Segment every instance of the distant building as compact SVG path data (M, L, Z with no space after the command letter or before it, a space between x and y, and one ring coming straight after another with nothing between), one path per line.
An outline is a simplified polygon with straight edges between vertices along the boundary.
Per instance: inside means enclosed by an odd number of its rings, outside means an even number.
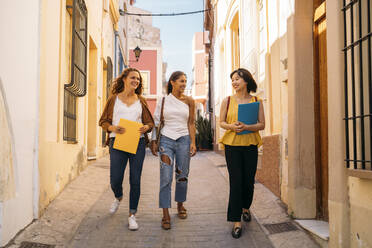
M209 41L208 33L204 32L204 38L203 36L203 32L198 32L194 34L192 44L192 69L193 75L192 79L191 94L194 99L196 103L196 109L203 115L205 114L207 105L208 95L208 55L205 51L205 43L208 43Z
M128 22L129 28L128 32L129 50L129 66L138 69L141 73L143 80L143 94L147 101L152 114L155 110L157 99L163 94L163 77L162 46L160 38L160 29L152 26L152 16L138 16L132 15L128 17L129 21ZM133 6L129 6L128 12L133 13L141 13L148 14L148 11ZM133 50L138 46L142 51L137 62Z

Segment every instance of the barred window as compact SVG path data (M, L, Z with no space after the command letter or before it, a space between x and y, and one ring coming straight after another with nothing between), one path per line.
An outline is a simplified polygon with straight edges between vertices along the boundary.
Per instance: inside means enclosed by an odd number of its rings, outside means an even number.
M64 92L64 108L63 135L63 139L67 141L74 142L76 142L76 112L76 101L77 97L76 97L68 91L66 89Z
M76 136L77 116L76 112L77 104L77 97L85 96L86 92L87 68L87 11L86 6L83 0L66 0L66 7L67 13L66 20L66 46L69 50L67 54L68 58L69 76L69 83L64 85L64 104L63 139L72 142L76 142Z
M142 70L140 71L142 79L143 95L149 95L150 93L150 71L146 71Z
M345 109L345 126L346 156L345 160L347 168L366 170L371 170L371 162L372 148L371 144L372 124L371 112L372 106L371 60L371 20L370 16L371 10L371 6L370 1L352 0L343 0L343 6L342 10L344 23L344 49L343 47L345 69L344 73Z
M85 96L86 92L87 70L87 11L86 6L83 0L67 0L67 8L69 12L72 16L72 41L71 60L70 83L65 85L65 89L69 91L74 95L78 97ZM70 2L73 5L69 5Z

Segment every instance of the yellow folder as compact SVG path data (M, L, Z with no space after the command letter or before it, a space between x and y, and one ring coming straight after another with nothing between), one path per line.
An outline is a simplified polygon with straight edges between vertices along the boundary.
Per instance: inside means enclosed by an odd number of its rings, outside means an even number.
M144 125L141 123L136 122L120 118L119 125L120 126L125 128L125 132L122 134L116 134L115 142L114 143L113 148L124 151L129 153L136 154L137 149L139 141L140 135L139 129Z

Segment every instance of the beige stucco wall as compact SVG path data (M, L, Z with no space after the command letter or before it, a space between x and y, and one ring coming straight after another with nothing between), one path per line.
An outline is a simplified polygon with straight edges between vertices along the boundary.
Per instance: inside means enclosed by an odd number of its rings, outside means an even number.
M0 203L15 197L14 161L13 135L12 135L10 123L10 115L9 115L7 103L5 98L5 94L1 79L0 80L0 135L1 139L0 148Z
M30 223L34 217L36 191L33 189L37 187L37 164L38 148L36 144L38 125L38 111L39 57L39 25L40 7L39 0L29 0L27 1L7 1L2 3L0 10L0 28L2 35L0 42L0 78L2 82L0 109L1 120L0 135L3 144L0 151L2 158L0 164L1 172L9 181L0 181L0 187L3 191L0 203L0 246L4 245L20 230Z
M296 1L294 14L288 20L288 30L287 34L288 44L288 142L288 212L298 218L316 218L316 210L315 145L314 122L314 90L313 65L313 53L313 5L312 1Z
M327 67L328 83L328 119L332 121L332 128L328 129L329 161L329 199L328 203L329 213L329 228L330 234L329 247L350 248L350 211L348 191L348 179L344 162L344 151L345 147L344 132L344 122L342 118L344 115L344 109L339 106L344 106L344 95L343 84L344 80L343 73L344 68L342 51L343 37L343 24L342 15L340 14L341 2L337 0L330 0L326 2L327 16L327 57L328 63Z
M86 166L88 151L94 151L93 157L98 157L107 153L107 148L102 148L101 139L101 129L98 125L98 120L103 108L104 103L102 99L104 70L102 65L107 61L107 56L114 57L114 33L112 19L109 11L103 11L102 1L96 0L85 1L88 11L88 44L87 65L88 71L87 88L88 92L86 96L77 98L77 144L72 144L63 140L63 118L64 84L69 83L69 69L68 56L70 47L67 41L70 39L67 29L69 24L66 19L70 16L66 13L66 0L52 1L42 0L42 18L40 72L40 135L39 144L40 152L39 163L40 185L40 197L39 202L40 212L63 190L64 186L77 176ZM94 134L89 137L90 132Z
M370 233L372 226L371 220L372 220L372 179L362 179L354 177L349 177L348 181L349 185L350 212L350 236L351 248L372 247L372 237Z

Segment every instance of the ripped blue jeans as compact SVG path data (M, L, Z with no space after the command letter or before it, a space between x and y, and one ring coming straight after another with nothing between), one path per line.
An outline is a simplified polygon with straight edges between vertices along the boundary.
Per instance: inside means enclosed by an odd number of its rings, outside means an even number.
M188 179L190 160L190 139L189 135L183 136L175 140L174 140L162 135L160 139L159 149L160 163L160 181L159 204L160 208L171 208L171 189L173 178L173 169L174 167L176 180L175 199L176 202L185 202L187 193ZM163 160L166 156L170 159L170 164L165 163Z

